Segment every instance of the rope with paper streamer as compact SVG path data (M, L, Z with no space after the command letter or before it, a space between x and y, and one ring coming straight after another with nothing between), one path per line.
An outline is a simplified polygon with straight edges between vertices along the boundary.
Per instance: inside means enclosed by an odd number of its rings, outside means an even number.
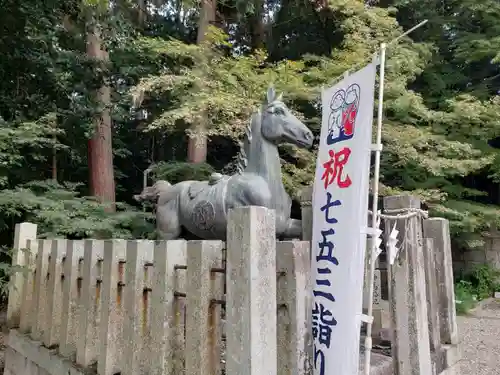
M396 228L397 220L404 220L406 221L411 218L418 217L422 220L429 218L428 212L419 208L403 208L397 209L384 210L383 214L379 211L377 215L379 219L390 220L396 220L386 239L386 246L390 265L393 266L401 249L397 247L399 231ZM402 245L406 247L407 233L409 229L409 225L405 222L404 224L405 232L401 241ZM378 256L382 250L378 249L376 256ZM372 213L370 210L369 212L370 216Z

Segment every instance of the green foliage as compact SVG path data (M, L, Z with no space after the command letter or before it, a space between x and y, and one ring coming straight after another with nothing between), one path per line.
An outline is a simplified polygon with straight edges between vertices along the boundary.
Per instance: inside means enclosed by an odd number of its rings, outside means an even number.
M479 300L483 300L492 296L493 292L497 291L500 285L499 283L500 271L496 269L489 265L479 265L481 266L476 266L470 274L466 275L463 279L469 282L476 293Z
M106 206L89 197L81 197L75 191L76 185L62 186L52 181L34 181L11 190L7 189L0 191L0 209L3 213L0 225L6 228L12 221L16 222L27 221L32 222L38 225L39 237L45 238L64 237L72 239L91 238L98 238L102 239L109 238L147 238L149 233L153 231L152 215L139 211L125 204L117 204L117 212L113 213L106 212Z
M6 122L0 116L0 186L5 186L8 182L9 177L15 177L9 174L13 168L23 169L31 162L37 163L46 159L43 150L49 148L56 150L60 150L65 149L65 146L58 143L54 137L62 132L55 128L56 117L54 113L49 113L34 121L20 121Z
M214 172L213 167L205 163L194 164L183 162L161 162L152 167L152 169L154 180L165 180L173 184L183 181L190 180L196 180L200 181L207 180L210 174Z
M469 312L473 308L477 305L477 299L473 288L471 283L464 280L459 280L455 285L455 305L457 314L463 315Z
M28 270L27 266L12 265L12 257L13 249L3 246L5 247L0 247L0 306L4 306L7 302L8 295L10 284L11 277L17 273L21 273L25 274ZM21 249L20 251L24 252L28 252L28 249Z
M318 88L304 91L307 87L303 81L308 76L300 74L304 67L304 63L287 61L265 67L266 55L262 54L232 56L225 53L225 48L233 46L226 35L212 27L208 45L199 46L186 44L176 40L164 41L158 40L152 41L144 40L144 46L149 46L151 53L159 53L173 65L177 66L172 72L144 79L132 92L134 97L143 97L148 94L147 101L154 101L163 96L175 98L172 108L168 108L149 124L148 129L162 129L168 132L173 132L180 126L187 129L201 117L206 117L210 135L228 136L235 139L241 136L252 112L260 105L269 84L275 82L278 89L284 90L288 99L314 99L310 92L318 92Z
M500 285L499 281L500 271L489 265L478 265L469 273L461 276L455 285L455 296L457 313L466 313L475 306L476 302L490 297L497 291L499 290Z

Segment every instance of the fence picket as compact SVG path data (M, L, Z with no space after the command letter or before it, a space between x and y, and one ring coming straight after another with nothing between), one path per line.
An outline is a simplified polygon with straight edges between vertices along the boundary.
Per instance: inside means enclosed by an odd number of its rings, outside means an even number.
M178 274L186 272L178 269L174 266L185 266L187 262L186 241L182 240L160 241L155 243L154 258L154 267L152 293L151 320L151 375L173 375L182 374L184 367L183 359L184 355L184 318L181 312L181 305L174 295L174 291L183 291L185 277Z
M278 375L290 374L305 375L311 367L309 361L307 348L309 332L307 321L307 311L311 308L307 303L310 292L310 251L309 242L289 241L277 243L277 251L276 265L278 272L278 318L277 322L278 328Z
M23 333L29 333L34 325L34 319L36 319L36 311L35 286L36 264L39 242L36 240L27 240L26 246L27 250L25 253L27 269L24 273L24 280L22 292L20 323L19 330Z
M189 261L187 272L187 290L186 339L186 375L214 375L220 373L220 344L221 340L220 323L220 304L212 303L222 299L223 290L220 281L220 273L211 272L213 268L222 269L222 249L223 245L221 241L189 241L187 248L187 254Z
M124 293L124 297L123 352L123 359L124 367L122 373L124 375L135 375L143 373L147 373L147 368L148 364L143 355L148 352L149 345L148 338L147 315L144 310L148 307L147 295L149 291L144 290L145 263L152 262L154 246L153 241L139 241L129 241L127 245L126 271Z
M15 273L11 276L9 284L9 294L7 316L7 323L10 328L16 327L20 325L22 311L23 291L26 278L21 269L17 269ZM26 253L27 243L28 240L35 240L37 236L37 225L30 223L20 223L15 225L15 230L12 259L12 266L21 268L29 265L29 257Z
M79 333L77 339L77 344L76 363L81 366L87 367L97 360L98 353L97 348L97 344L99 337L98 333L97 320L99 315L101 266L103 254L104 242L99 240L85 240L84 247L84 257L82 267L82 288L79 306L79 320L80 318Z
M63 270L62 306L61 335L59 349L59 353L63 356L73 358L76 354L76 338L79 331L78 326L79 322L78 313L79 296L80 294L78 278L79 276L79 259L83 257L84 253L84 241L77 241L71 240L67 242L67 247Z
M257 375L261 374L272 375L277 375L276 308L276 259L275 216L274 211L261 207L250 206L238 208L229 211L228 220L226 278L227 282L226 321L227 326L226 351L226 374Z
M31 338L38 341L42 339L44 331L46 327L47 294L47 277L49 257L51 250L52 240L38 240L38 248L36 264L34 295L33 318L32 323Z
M62 277L63 260L65 256L67 247L67 240L63 239L57 239L52 241L50 261L49 260L47 287L47 321L43 339L44 345L50 348L60 343L60 332L62 313Z
M122 240L109 240L104 242L104 256L102 272L101 316L99 330L100 337L99 342L99 355L97 371L99 375L112 375L121 371L122 338L123 316L123 310L121 298L120 269L126 254L126 241Z

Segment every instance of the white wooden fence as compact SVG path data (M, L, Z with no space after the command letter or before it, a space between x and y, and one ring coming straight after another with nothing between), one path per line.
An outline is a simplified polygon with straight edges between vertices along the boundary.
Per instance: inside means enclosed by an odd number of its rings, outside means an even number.
M229 218L227 247L222 241L153 241L36 239L36 225L29 223L19 224L16 229L16 247L27 249L16 253L14 264L30 267L31 271L14 275L9 299L8 320L11 327L18 327L11 334L5 374L34 374L42 368L34 356L42 356L47 347L82 368L95 368L99 375L112 375L119 372L124 375L153 374L177 375L183 373L190 375L219 374L223 366L227 374L303 374L307 365L305 348L308 335L306 321L306 305L310 266L308 242L276 242L274 211L259 207L248 207L232 211ZM27 335L35 342L43 343L39 354L26 355L21 338ZM226 325L225 355L220 351L223 345L221 306L226 304Z

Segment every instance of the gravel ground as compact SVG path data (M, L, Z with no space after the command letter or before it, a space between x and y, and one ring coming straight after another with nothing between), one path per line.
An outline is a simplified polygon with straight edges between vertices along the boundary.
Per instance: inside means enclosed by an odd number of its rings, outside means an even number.
M458 327L461 340L462 361L461 362L461 375L500 375L500 300L492 300L483 301L479 307L466 316L458 316Z
M461 340L462 359L460 363L461 367L461 371L460 375L500 375L500 299L492 299L483 302L473 311L466 316L458 316L458 323L459 333ZM5 316L5 312L0 309L0 374L3 373L5 343L4 342L5 337L4 333L6 330L4 324ZM223 354L225 351L225 342L223 342L222 348Z

